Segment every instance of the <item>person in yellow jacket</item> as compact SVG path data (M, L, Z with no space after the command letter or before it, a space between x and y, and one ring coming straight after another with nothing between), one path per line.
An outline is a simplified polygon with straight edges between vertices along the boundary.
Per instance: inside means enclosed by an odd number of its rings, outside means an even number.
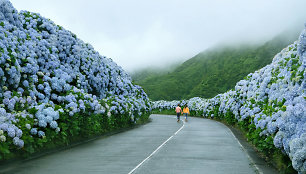
M183 109L183 115L185 116L185 120L187 123L187 117L189 113L190 115L189 109L187 105L188 104L186 104Z

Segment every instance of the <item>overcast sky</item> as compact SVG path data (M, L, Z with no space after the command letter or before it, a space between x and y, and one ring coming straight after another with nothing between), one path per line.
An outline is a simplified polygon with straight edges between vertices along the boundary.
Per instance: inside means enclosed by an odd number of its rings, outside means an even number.
M293 26L300 27L302 30L306 21L306 0L11 0L13 6L19 10L26 10L38 13L60 25L76 34L82 40L91 44L101 55L112 58L114 61L126 70L130 72L137 69L150 66L161 66L167 64L185 60L208 48L220 43L226 42L228 43L240 41L247 41L256 42L269 39L278 33Z

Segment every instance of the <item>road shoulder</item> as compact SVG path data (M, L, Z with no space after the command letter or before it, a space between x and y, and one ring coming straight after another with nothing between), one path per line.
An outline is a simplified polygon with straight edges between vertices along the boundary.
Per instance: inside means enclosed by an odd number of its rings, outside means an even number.
M256 168L260 174L277 174L279 173L272 165L267 162L266 161L262 155L257 151L255 147L250 144L243 135L241 131L231 126L225 125L228 127L239 142L241 145L243 149L248 155L251 159L253 164Z

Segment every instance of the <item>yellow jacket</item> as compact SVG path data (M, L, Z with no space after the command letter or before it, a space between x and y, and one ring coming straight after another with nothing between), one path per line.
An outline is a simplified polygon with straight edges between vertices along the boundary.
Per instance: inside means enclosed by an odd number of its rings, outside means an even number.
M187 113L190 114L189 109L190 108L186 107L184 108L183 109L183 113Z

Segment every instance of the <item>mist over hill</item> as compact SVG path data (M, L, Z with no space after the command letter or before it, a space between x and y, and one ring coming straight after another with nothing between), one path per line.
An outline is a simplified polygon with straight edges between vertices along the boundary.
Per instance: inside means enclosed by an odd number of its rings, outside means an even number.
M179 65L173 69L159 71L158 69L155 71L149 69L132 74L132 77L135 83L143 87L151 100L175 100L186 99L196 97L211 98L218 94L233 88L238 81L242 79L248 74L263 67L271 62L274 56L286 46L297 39L299 32L295 31L289 31L280 34L269 41L256 45L248 44L216 46L208 50L202 52Z

